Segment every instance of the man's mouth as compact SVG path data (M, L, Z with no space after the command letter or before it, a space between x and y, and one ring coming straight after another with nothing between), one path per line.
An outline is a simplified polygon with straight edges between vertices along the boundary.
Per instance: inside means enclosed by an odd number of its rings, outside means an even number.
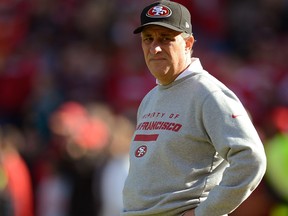
M160 61L167 60L163 57L152 57L154 58L150 58L149 61Z

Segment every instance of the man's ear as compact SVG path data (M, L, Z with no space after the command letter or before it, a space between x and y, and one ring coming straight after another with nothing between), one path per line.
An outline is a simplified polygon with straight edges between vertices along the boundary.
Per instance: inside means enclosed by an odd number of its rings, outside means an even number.
M192 50L194 42L195 42L195 40L192 34L191 36L185 39L186 43L186 47L185 47L188 52L188 50L191 51Z

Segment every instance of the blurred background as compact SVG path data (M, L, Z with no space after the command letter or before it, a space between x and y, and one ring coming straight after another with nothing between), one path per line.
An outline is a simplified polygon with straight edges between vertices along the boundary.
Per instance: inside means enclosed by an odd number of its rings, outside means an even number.
M128 168L128 155L129 144L135 125L136 110L143 96L155 85L155 81L145 66L139 38L131 33L139 23L139 16L142 8L153 1L114 0L0 0L0 216L117 216L122 206L121 192ZM288 0L176 0L184 5L191 11L194 36L197 40L193 55L200 58L206 70L223 82L237 94L247 109L264 143L268 159L268 168L266 176L251 197L246 201L231 216L288 216L288 209L288 77Z

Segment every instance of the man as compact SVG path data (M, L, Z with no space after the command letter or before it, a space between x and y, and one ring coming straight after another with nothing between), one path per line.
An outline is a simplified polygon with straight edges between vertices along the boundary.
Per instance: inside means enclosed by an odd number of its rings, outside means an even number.
M199 59L191 57L194 40L191 23L190 13L183 5L170 1L162 1L151 4L142 10L141 17L141 25L133 33L141 33L143 53L147 65L150 71L155 77L158 85L145 96L138 110L136 131L132 139L130 150L130 170L123 190L124 208L122 216L141 216L145 215L162 216L215 216L226 215L234 210L248 197L261 181L266 169L266 159L262 143L244 108L238 98L231 91L202 68Z

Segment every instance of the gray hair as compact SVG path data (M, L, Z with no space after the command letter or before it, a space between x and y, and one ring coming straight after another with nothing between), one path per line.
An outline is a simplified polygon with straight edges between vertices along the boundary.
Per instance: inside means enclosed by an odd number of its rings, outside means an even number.
M185 32L183 32L182 31L181 36L185 39L192 36L192 34L189 34Z
M182 32L181 35L184 39L188 39L189 37L193 37L193 34L185 33L187 32ZM193 52L193 48L192 48L190 53L192 57Z

